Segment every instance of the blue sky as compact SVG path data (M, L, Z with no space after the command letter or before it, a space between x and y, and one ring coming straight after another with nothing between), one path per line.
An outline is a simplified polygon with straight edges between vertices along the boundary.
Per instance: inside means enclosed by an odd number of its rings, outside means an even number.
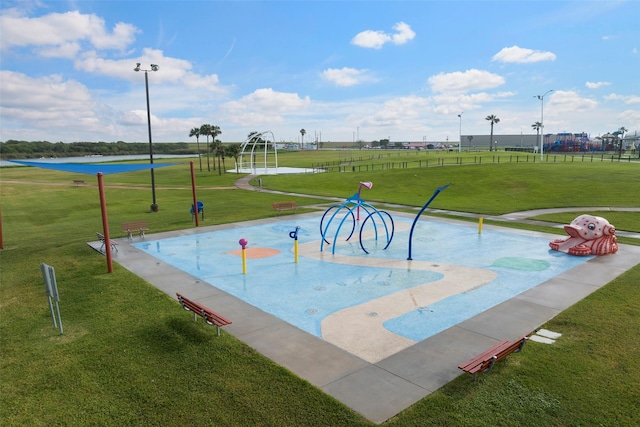
M206 123L220 126L222 142L242 142L250 131L272 131L277 141L300 141L300 129L306 129L305 141L341 141L390 139L394 141L457 141L461 134L489 134L488 114L500 118L495 134L533 134L532 123L540 121L542 102L534 96L553 91L544 97L544 132L587 132L593 137L622 128L640 132L640 1L627 1L143 1L2 1L0 8L0 140L97 141L148 141L144 73L132 71L136 64L159 64L160 70L148 73L154 142L196 141L188 136L190 129Z

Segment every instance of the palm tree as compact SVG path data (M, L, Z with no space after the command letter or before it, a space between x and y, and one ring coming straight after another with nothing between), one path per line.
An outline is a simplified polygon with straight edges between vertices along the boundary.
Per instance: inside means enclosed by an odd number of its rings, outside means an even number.
M490 151L492 151L493 143L493 130L494 124L498 123L500 120L497 116L493 115L488 115L485 119L490 122L491 126L491 132L489 144Z
M200 154L199 141L200 132L200 128L195 127L190 130L189 137L191 137L195 136L197 141L197 149L200 167L200 171L202 172L202 162Z
M208 140L210 135L211 135L211 130L212 126L209 124L203 124L200 128L200 135L204 135L206 136L206 140L207 152L206 151L207 157L207 163L208 171L210 171L209 150L209 144Z
M222 165L225 173L227 172L226 169L225 158L227 153L226 148L221 144L220 146L222 162Z
M239 173L239 168L238 159L241 153L242 149L240 144L232 144L225 147L226 152L227 156L232 157L235 159L236 165L236 172Z
M220 176L222 172L222 168L220 166L220 157L224 158L224 148L221 141L219 140L214 140L212 144L212 150L215 158L217 158L218 162L218 168L219 174ZM214 164L214 170L215 168L215 162Z
M536 139L537 143L538 143L540 139L539 138L540 131L542 128L542 123L538 121L536 121L530 126L537 131L536 132L537 137Z
M304 128L300 130L301 136L301 148L304 149L304 135L306 134L306 130Z
M210 129L210 134L212 138L211 151L212 149L212 153L216 147L215 145L216 137L222 133L219 126L213 125L212 125ZM216 141L220 144L221 144L221 141ZM215 169L215 161L214 163L214 171Z

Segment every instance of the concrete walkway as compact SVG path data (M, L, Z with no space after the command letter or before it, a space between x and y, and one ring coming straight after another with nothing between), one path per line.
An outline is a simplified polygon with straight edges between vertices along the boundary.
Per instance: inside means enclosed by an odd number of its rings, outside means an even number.
M640 246L621 245L617 254L597 257L455 326L374 363L370 363L328 342L309 334L222 291L158 260L135 248L125 239L117 239L120 251L113 256L115 261L175 299L179 292L213 309L233 321L225 330L280 365L288 369L375 423L382 423L448 383L462 373L456 366L504 339L514 340L533 331L558 314L636 265L640 259ZM255 221L189 229L148 235L147 240L154 240L272 222L272 218ZM538 210L485 218L509 222L526 221L532 216L550 212L550 210ZM509 229L509 232L536 236L552 240L559 235ZM237 187L255 191L261 190L249 185L250 175L236 182ZM453 223L458 221L431 217L430 221ZM524 351L535 351L537 343L529 343ZM486 224L483 229L504 229ZM98 249L100 243L92 241L91 246ZM328 202L344 200L327 198ZM604 208L583 208L590 211ZM567 208L573 212L581 208ZM474 216L460 212L460 216ZM297 215L303 217L317 213Z

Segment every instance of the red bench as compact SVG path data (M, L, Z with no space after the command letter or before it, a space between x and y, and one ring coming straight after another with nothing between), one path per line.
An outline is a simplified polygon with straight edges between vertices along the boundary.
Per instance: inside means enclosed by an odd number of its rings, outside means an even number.
M136 221L130 222L122 223L121 227L122 231L126 233L129 240L133 240L133 234L137 232L142 240L145 236L145 231L149 231L146 221Z
M201 316L207 324L217 327L217 334L220 335L220 327L233 323L231 321L200 304L196 302L192 301L177 293L178 300L182 306L184 310L193 312L194 316L194 321L197 321L197 315Z
M528 337L524 336L518 340L512 342L507 340L503 340L477 356L459 365L458 368L472 375L474 380L479 372L490 372L496 362L505 358L512 353L521 351L526 343Z
M297 208L296 202L290 201L286 202L276 202L272 204L273 208L280 214L282 211L287 210L293 210L295 214L295 212Z

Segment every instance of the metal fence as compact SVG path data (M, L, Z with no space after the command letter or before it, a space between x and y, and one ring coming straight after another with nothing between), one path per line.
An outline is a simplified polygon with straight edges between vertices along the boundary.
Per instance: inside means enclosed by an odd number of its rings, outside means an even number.
M399 169L438 167L456 165L490 164L509 163L540 163L540 155L515 152L508 152L499 154L489 155L461 156L453 154L446 155L442 157L424 158L413 160L391 160L392 153L382 153L377 155L363 156L356 158L342 159L311 165L314 172L363 172ZM614 162L625 162L640 161L636 156L606 153L560 154L543 154L543 163ZM400 152L396 157L401 157ZM385 157L390 160L384 161Z

